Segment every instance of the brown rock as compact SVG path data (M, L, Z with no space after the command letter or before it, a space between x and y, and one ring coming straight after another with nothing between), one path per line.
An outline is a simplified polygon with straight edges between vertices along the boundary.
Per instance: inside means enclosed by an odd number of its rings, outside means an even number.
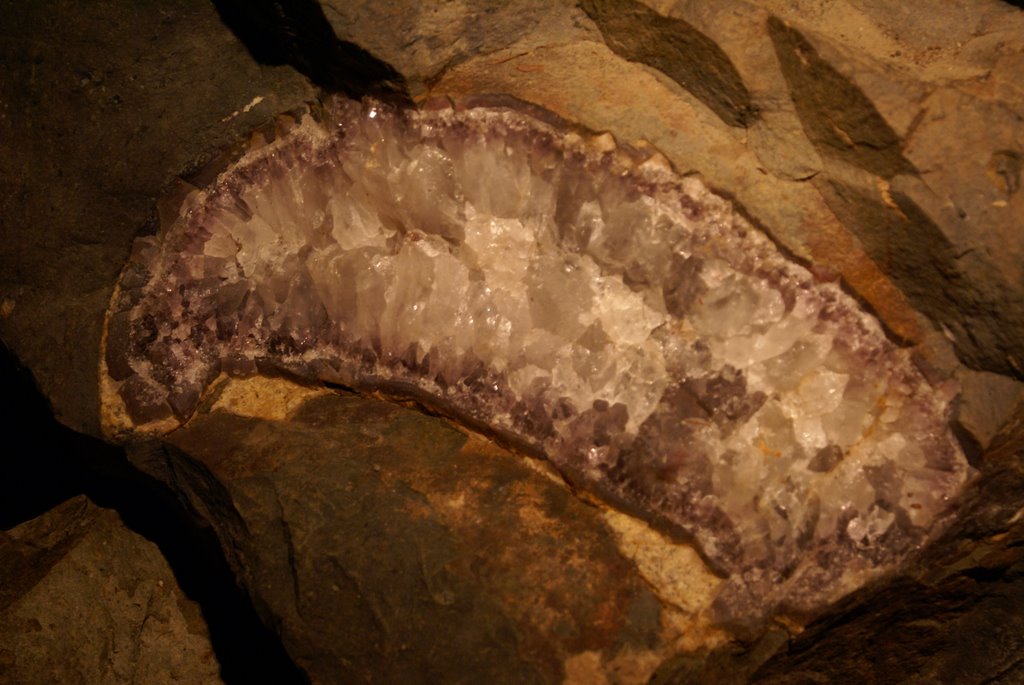
M156 200L180 176L208 161L258 125L312 97L314 91L291 69L257 66L242 44L221 24L211 3L176 0L159 9L128 2L94 5L60 0L23 6L0 25L0 100L7 104L0 119L0 138L6 141L0 163L0 335L21 361L30 366L61 421L79 430L98 434L97 363L102 320L115 279L128 255L132 239L155 216Z
M175 438L191 456L150 463L217 528L249 590L308 671L327 681L340 661L355 679L378 668L407 679L452 675L456 658L465 673L543 680L680 682L808 681L1011 682L1020 679L1020 489L1012 427L1024 349L1021 258L1024 13L996 1L894 4L877 0L764 0L549 3L339 3L297 17L281 2L284 30L257 23L256 38L290 36L286 49L253 52L266 64L292 63L319 82L334 42L348 41L388 63L372 74L409 87L413 96L509 93L627 142L649 141L683 171L700 174L794 255L843 278L901 340L929 341L919 357L939 375L964 378L961 424L981 449L982 478L951 537L886 587L868 588L821 621L706 654L693 652L723 639L700 623L701 583L668 589L686 563L653 561L676 549L656 540L632 558L607 528L609 520L511 457L481 456L441 423L390 409L305 410L288 423L209 414ZM32 367L64 423L96 431L96 369L102 313L134 232L145 224L170 179L208 161L262 121L312 95L307 83L288 68L258 65L204 3L176 0L161 11L127 2L90 6L56 0L13 13L2 26L0 138L9 142L0 158L0 336ZM942 328L973 375L945 356Z
M662 567L673 560L643 555L652 544L639 530L617 534L598 511L577 499L561 481L479 438L469 439L440 420L378 400L330 394L310 398L287 422L250 418L220 410L199 417L167 439L182 452L157 449L133 457L142 468L178 483L193 507L214 526L243 583L268 621L278 626L287 649L314 682L563 682L592 682L585 674L604 673L624 683L643 683L660 662L683 644L713 644L716 638L699 613L711 595L698 584L700 561L690 552L687 564L675 563L677 578L669 579ZM632 540L628 557L619 547L622 534ZM673 546L652 531L648 534L666 551ZM693 577L689 586L675 586L688 571Z
M0 681L28 685L32 683L220 683L219 666L212 651L206 626L197 605L182 594L172 572L155 545L126 529L115 512L98 508L80 495L39 517L0 534Z

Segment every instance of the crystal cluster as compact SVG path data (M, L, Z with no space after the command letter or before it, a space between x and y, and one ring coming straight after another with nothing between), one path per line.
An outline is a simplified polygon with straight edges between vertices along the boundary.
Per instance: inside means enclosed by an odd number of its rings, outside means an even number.
M105 359L106 380L134 426L167 426L188 419L209 383L220 374L279 373L413 398L550 459L571 481L660 526L693 540L710 566L729 579L717 603L721 618L758 617L780 610L809 611L892 568L937 531L970 471L948 424L951 389L932 386L852 298L793 262L697 180L675 176L659 156L648 159L610 139L571 129L548 114L505 103L406 109L340 100L285 127L225 170L208 188L194 190L157 236L139 239L108 314Z

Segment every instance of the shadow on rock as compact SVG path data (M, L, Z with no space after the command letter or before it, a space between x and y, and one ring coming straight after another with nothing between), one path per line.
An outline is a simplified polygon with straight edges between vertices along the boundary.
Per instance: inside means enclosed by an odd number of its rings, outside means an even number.
M30 373L18 363L7 347L0 342L0 422L11 446L2 462L4 476L0 481L0 528L5 530L40 516L75 495L84 494L96 504L117 511L125 525L156 544L168 561L184 593L201 606L225 682L248 683L256 682L303 683L309 680L288 658L276 636L262 624L252 606L237 586L211 531L197 527L163 485L131 468L122 450L62 426L53 417L50 407L39 391Z

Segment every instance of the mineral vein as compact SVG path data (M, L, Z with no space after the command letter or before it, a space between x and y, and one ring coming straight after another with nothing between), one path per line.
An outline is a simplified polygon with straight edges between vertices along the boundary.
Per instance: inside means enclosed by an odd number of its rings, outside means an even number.
M787 608L808 612L893 567L937 530L970 471L948 425L950 388L932 387L868 314L833 284L819 283L695 179L677 177L664 164L616 146L609 136L590 136L524 107L489 105L410 110L338 99L316 117L307 115L227 168L209 187L192 192L158 236L139 239L108 316L105 371L134 426L187 420L213 377L283 371L302 378L416 396L545 455L571 479L640 515L692 538L710 564L730 579L718 599L719 617L740 620Z

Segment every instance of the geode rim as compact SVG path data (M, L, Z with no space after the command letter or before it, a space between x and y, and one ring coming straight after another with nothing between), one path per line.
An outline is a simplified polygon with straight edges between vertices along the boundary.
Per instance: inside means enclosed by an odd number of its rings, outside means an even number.
M667 162L566 123L545 109L480 96L452 105L437 100L418 110L333 98L316 113L285 120L205 187L191 191L154 237L140 238L118 284L106 321L101 375L108 431L166 432L188 419L217 375L276 374L413 398L551 461L568 479L633 514L692 540L713 570L728 578L714 607L720 622L750 622L781 611L809 614L896 566L940 531L971 471L948 424L955 387L930 384L869 314L835 284L818 281L695 179L675 176Z

